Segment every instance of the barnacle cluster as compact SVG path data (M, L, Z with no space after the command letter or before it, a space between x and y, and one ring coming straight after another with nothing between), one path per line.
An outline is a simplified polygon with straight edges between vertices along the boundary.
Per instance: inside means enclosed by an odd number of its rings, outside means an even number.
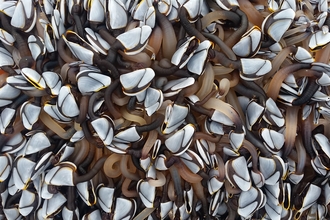
M329 219L330 186L329 181L330 157L330 90L330 45L328 2L324 0L252 0L55 0L0 0L0 219L117 219L313 219Z

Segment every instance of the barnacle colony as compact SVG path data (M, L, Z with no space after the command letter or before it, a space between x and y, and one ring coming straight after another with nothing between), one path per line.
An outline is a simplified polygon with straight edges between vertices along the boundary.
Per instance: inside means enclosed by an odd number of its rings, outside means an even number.
M146 0L36 1L30 0L8 1L1 0L0 5L0 147L0 219L318 219L329 219L328 208L330 200L329 170L330 166L329 120L330 48L328 1L278 1L160 0L156 1Z

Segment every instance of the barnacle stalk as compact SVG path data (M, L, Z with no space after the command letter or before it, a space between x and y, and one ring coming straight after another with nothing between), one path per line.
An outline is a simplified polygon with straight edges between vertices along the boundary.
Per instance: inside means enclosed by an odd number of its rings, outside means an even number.
M193 0L123 1L119 0L67 1L0 1L0 218L7 219L138 219L300 219L329 219L329 195L330 143L329 139L330 99L329 87L330 83L330 39L327 1L286 1L245 0L211 1Z

